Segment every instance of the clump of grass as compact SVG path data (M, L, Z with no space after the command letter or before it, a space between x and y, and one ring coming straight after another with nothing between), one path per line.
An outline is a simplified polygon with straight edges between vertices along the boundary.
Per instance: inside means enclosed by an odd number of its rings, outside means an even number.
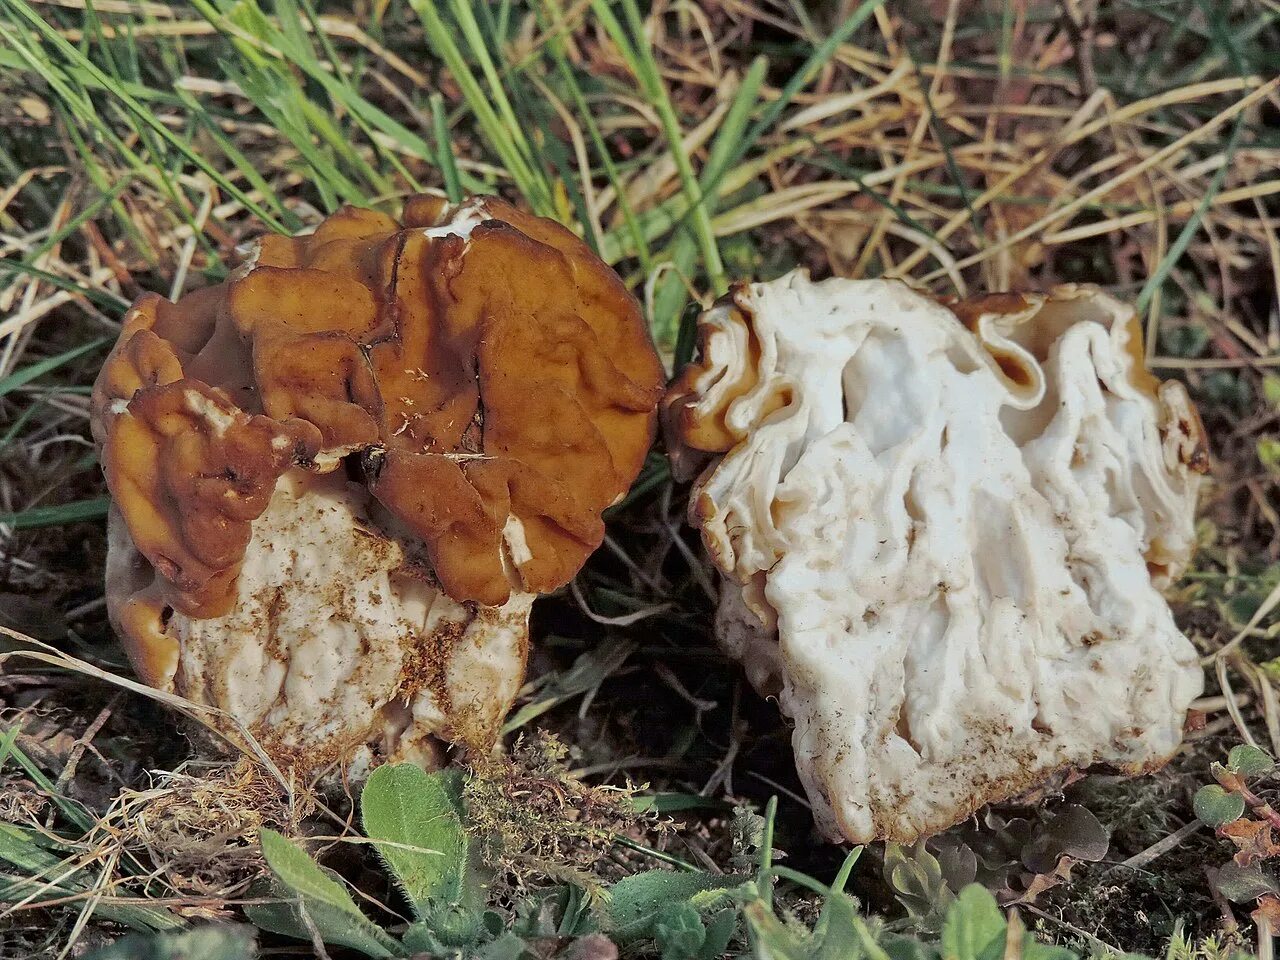
M599 890L602 884L634 869L636 858L625 855L628 848L646 849L641 840L661 838L671 827L637 802L637 789L591 785L571 775L568 764L570 749L545 730L517 739L508 757L493 758L476 766L464 792L469 819L476 835L485 841L484 858L519 889L540 876L561 882L571 878L590 892Z
M304 818L314 812L313 801L291 805L277 783L247 757L237 761L189 766L185 771L157 771L148 790L122 790L113 813L104 820L130 846L146 852L156 876L172 890L194 898L204 898L210 905L196 912L213 917L232 915L221 903L242 898L251 882L264 870L258 843L263 828L297 831Z

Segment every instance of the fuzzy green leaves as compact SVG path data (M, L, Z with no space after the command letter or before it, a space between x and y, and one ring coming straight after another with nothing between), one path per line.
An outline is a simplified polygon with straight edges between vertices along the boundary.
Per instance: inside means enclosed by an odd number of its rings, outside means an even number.
M1270 755L1256 746L1242 744L1233 747L1228 756L1227 769L1246 778L1262 777L1272 775L1277 765Z
M1239 744L1230 751L1226 765L1214 762L1209 769L1217 783L1205 786L1197 791L1193 804L1196 815L1203 822L1217 830L1243 817L1247 805L1261 813L1265 802L1248 787L1247 780L1271 776L1275 772L1276 762L1270 755L1256 746Z
M961 891L947 913L940 946L944 960L999 960L1012 955L1027 960L1073 960L1074 955L1071 951L1039 942L1019 924L1011 924L999 907L991 892L974 883Z
M668 906L660 912L653 925L654 941L660 952L661 960L718 960L723 954L737 928L737 910L733 906L722 908L708 919L691 903L686 901Z
M717 876L702 872L677 872L662 870L652 870L626 877L610 887L609 919L610 933L622 942L653 937L660 918L666 917L668 922L683 923L668 912L669 908L687 905L696 912L724 898L724 891L741 884L741 878Z
M361 796L361 812L364 829L421 920L437 909L461 905L467 898L468 839L461 819L461 803L454 779L444 773L428 774L412 763L381 766L370 777Z
M261 928L300 939L350 947L374 958L400 957L419 952L435 953L473 947L490 936L481 913L484 892L470 865L470 845L463 823L458 774L445 772L429 774L410 764L380 766L372 775L362 792L360 806L365 832L412 907L416 919L399 942L365 916L337 876L317 864L304 850L273 831L262 831L263 854L274 877L276 891L283 902L249 907L246 914Z
M989 954L996 960L1003 955L1007 933L1007 923L994 898L981 886L973 885L961 891L952 907L948 911L942 930L941 945L943 955L950 960L978 960Z
M921 841L912 848L893 843L886 844L883 870L884 878L920 929L936 933L947 909L954 900L954 893L948 885L939 861Z
M364 916L342 883L330 872L316 864L306 852L278 833L264 829L260 835L264 857L286 902L246 907L246 914L254 924L263 929L304 940L318 938L325 943L350 947L374 958L389 958L403 955L400 945L380 928Z

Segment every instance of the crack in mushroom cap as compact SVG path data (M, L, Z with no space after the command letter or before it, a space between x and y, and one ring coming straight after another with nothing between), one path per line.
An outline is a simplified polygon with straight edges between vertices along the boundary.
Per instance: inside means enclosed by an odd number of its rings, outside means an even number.
M431 763L443 741L490 747L523 677L531 597L570 580L603 537L602 511L625 494L652 442L663 374L637 306L614 273L569 231L489 198L453 207L425 195L408 200L400 221L369 210L343 208L307 236L262 238L227 282L190 293L174 303L152 294L136 301L93 390L91 420L112 498L107 599L109 612L140 675L152 684L222 708L248 727L275 757L310 768L371 751Z
M1187 706L1203 687L1195 649L1178 630L1159 590L1179 574L1194 547L1194 511L1200 476L1207 466L1200 423L1180 383L1158 383L1144 368L1134 311L1092 288L1067 286L1042 294L1005 294L943 306L893 281L812 281L795 272L773 283L742 285L700 318L700 354L672 386L663 402L664 425L676 470L687 477L700 468L689 511L723 577L716 634L755 684L793 718L796 761L820 826L835 839L911 841L959 822L982 805L1021 793L1063 769L1104 763L1133 773L1160 765L1178 747Z

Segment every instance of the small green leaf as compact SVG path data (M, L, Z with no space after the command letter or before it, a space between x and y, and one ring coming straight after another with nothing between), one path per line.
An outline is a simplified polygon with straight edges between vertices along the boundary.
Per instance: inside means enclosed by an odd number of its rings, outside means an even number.
M880 945L890 960L937 960L940 955L935 945L925 943L913 937L895 934L886 934Z
M434 955L444 953L447 949L436 936L429 923L425 921L418 921L408 926L401 937L402 944L412 955L423 954Z
M663 960L697 960L701 955L707 932L699 911L688 901L669 904L663 908L654 923L654 939Z
M1246 777L1258 777L1270 775L1275 769L1276 763L1266 752L1255 746L1243 744L1235 747L1229 753L1227 767L1233 772Z
M1244 814L1245 804L1241 797L1227 791L1218 784L1204 786L1197 791L1193 803L1194 812L1201 821L1215 829L1240 818Z
M1277 410L1280 410L1280 376L1270 373L1263 375L1262 382L1263 394L1268 403Z
M680 872L652 870L627 877L610 887L609 922L611 932L620 942L653 937L656 920L664 909L671 905L694 900L705 901L697 895L707 892L727 889L741 884L740 878L729 876L716 876L700 871Z
M246 917L259 929L307 942L313 942L313 928L325 944L349 947L373 958L399 957L404 955L399 946L384 932L366 919L357 920L345 912L337 911L325 904L307 903L304 907L297 901L283 901L245 906ZM276 895L287 896L282 890L273 891Z
M706 924L706 930L700 960L718 960L725 955L729 944L738 928L738 910L731 906L717 912Z
M482 914L455 905L443 904L431 911L426 918L426 924L431 930L436 939L447 949L473 947L486 938L486 930Z
M884 877L900 902L912 917L917 928L937 932L941 920L956 896L947 885L939 862L921 840L911 848L893 842L886 845L883 868Z
M1037 874L1049 873L1056 868L1062 855L1075 861L1096 862L1106 856L1110 842L1110 833L1087 808L1073 804L1067 804L1057 810L1053 816L1021 851L1023 864L1030 870Z
M1269 436L1262 436L1257 439L1256 450L1259 461L1270 473L1280 473L1280 439Z
M1233 861L1229 861L1218 870L1215 880L1215 885L1220 893L1234 903L1248 903L1263 895L1277 893L1276 883L1257 866L1240 866Z
M520 960L529 955L528 945L524 939L511 932L507 932L497 939L488 944L477 953L478 960Z
M428 774L416 765L406 763L379 767L370 777L361 796L361 811L364 830L412 903L419 918L426 918L436 904L452 906L461 902L468 855L468 841L454 800L441 774Z
M262 829L261 834L261 844L264 857L276 878L290 890L309 900L326 903L361 916L358 908L344 887L337 881L326 875L309 855L282 835L270 829Z
M943 927L941 941L943 956L949 960L981 960L994 944L998 945L998 955L1003 953L1007 923L994 897L979 884L971 884L961 891L947 912Z
M826 898L821 915L814 931L814 937L818 942L812 953L812 960L853 960L857 955L854 951L855 941L862 941L864 946L870 936L865 924L857 914L855 902L847 894L834 893Z
M304 911L323 940L327 943L350 947L377 959L400 956L399 945L387 934L364 916L340 881L313 861L306 852L275 831L264 829L260 832L263 855L276 880L284 889L285 895L297 898L293 903L267 904L246 908L246 916L260 928L305 940L311 940L311 930L302 915Z

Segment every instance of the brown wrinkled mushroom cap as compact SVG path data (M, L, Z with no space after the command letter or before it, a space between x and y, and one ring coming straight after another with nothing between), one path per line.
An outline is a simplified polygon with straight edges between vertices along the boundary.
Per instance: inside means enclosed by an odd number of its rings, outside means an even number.
M92 420L111 494L134 541L170 587L165 599L188 616L209 617L226 612L253 521L265 510L280 475L292 466L323 472L343 464L424 545L434 577L454 600L499 605L513 592L544 593L570 580L603 537L602 511L621 497L639 470L652 438L663 373L637 306L614 273L568 230L489 198L452 210L442 200L421 195L407 201L401 222L367 209L343 208L306 237L264 237L254 258L225 283L189 294L174 304L150 294L136 302L93 390Z

